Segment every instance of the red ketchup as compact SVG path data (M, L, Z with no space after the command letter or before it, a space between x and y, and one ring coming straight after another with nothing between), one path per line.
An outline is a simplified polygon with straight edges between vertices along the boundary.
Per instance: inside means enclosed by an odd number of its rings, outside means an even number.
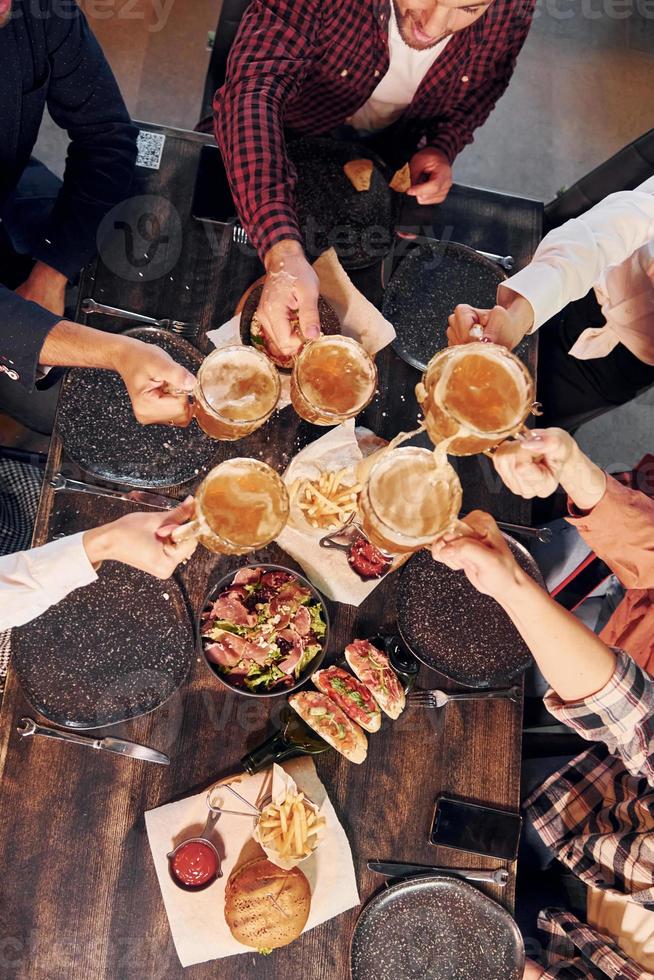
M172 859L171 864L172 872L179 882L189 887L197 887L205 884L216 877L218 869L216 856L213 850L208 844L195 840L191 840L179 848Z

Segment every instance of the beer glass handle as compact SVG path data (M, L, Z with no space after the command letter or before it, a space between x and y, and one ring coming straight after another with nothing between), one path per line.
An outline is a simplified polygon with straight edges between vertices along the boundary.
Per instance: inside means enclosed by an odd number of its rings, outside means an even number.
M194 520L189 522L179 525L173 530L170 537L175 544L183 543L194 538L198 538L202 532L202 526L199 520Z

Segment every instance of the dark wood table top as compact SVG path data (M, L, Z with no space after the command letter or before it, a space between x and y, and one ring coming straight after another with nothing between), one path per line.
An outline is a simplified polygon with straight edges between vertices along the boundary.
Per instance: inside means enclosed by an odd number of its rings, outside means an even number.
M40 739L20 740L15 727L20 716L34 714L10 670L0 721L0 877L1 975L28 980L200 978L285 978L305 976L318 980L344 980L349 974L349 944L357 908L317 928L267 958L245 955L182 970L175 953L146 838L143 811L205 788L270 733L281 699L263 702L227 693L198 658L182 688L159 710L110 731L169 753L172 765L164 768ZM426 842L437 795L444 794L515 810L519 803L521 707L505 701L458 703L438 712L411 711L370 739L368 762L356 767L333 751L319 756L315 764L350 840L362 902L380 887L380 879L366 870L366 859L385 858L446 865L501 866L501 862L433 847ZM100 259L85 275L81 294L123 308L200 323L204 331L227 320L245 287L261 273L258 261L190 217L194 175L203 136L149 126L167 136L160 170L139 170L143 190L161 221L157 234L168 234L172 267L156 280L135 276L128 282ZM45 482L35 532L34 545L110 520L134 507L129 503L50 490ZM381 392L362 420L381 436L390 437L416 420L416 406L411 396L418 374L387 349L379 358ZM395 577L389 576L360 607L334 606L329 658L334 658L353 637L370 635L394 620ZM280 470L296 450L323 432L296 420L290 410L238 445L238 455L260 454ZM465 465L466 506L489 506L498 519L527 523L530 509L498 488L477 460ZM213 555L201 549L178 575L196 612L210 584L240 561ZM540 205L508 198L511 206L527 218L507 249L524 265L540 236ZM374 302L381 298L378 267L352 275L356 283ZM515 865L506 865L512 873L509 887L482 886L488 894L512 909ZM67 464L56 430L52 440L47 476ZM419 679L422 686L449 686L443 678L424 668ZM288 564L285 554L273 545L256 557ZM232 444L217 444L217 460L235 454ZM494 196L479 191L481 219ZM469 218L474 191L465 188L464 209ZM96 317L92 323L114 330L119 322ZM494 195L504 217L508 206L503 195Z

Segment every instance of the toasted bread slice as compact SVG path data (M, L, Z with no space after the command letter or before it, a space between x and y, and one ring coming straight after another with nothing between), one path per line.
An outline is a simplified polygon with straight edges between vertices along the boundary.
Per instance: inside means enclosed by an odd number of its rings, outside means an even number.
M373 162L368 159L357 159L347 162L344 166L344 171L350 182L358 192L364 192L370 189L373 167Z
M409 165L407 162L403 167L397 170L392 179L389 185L391 189L399 193L406 193L411 186L411 178Z

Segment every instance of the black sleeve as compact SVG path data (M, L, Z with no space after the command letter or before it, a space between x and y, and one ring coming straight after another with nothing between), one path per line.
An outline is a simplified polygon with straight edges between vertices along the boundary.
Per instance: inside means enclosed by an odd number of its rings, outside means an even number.
M55 324L61 321L61 317L50 312L39 305L24 299L11 290L0 285L0 372L30 390L34 387L41 349L48 334Z
M67 131L71 139L66 162L63 186L33 257L46 263L72 279L97 250L96 241L98 227L105 214L129 193L136 160L136 138L138 131L132 124L116 81L100 47L74 0L37 0L41 6L44 19L50 71L47 105L54 122Z

